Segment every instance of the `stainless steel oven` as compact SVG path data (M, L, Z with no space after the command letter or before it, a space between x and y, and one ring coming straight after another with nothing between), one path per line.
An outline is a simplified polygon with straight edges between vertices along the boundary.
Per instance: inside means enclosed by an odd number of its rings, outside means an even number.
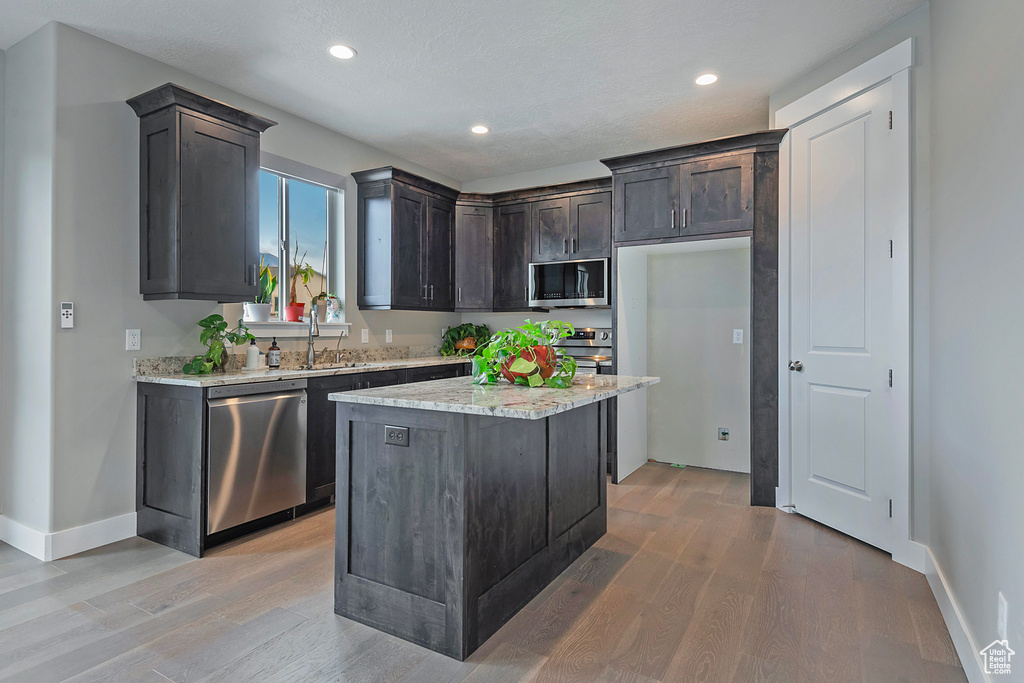
M539 308L578 307L610 307L610 259L601 258L584 260L531 263L529 275L529 306Z

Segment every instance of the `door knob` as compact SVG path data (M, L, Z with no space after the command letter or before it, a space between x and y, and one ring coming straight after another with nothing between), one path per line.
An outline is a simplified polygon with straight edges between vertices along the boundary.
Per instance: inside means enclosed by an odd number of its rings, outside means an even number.
M801 361L797 360L798 361L791 361L789 364L789 371L802 372L804 366Z

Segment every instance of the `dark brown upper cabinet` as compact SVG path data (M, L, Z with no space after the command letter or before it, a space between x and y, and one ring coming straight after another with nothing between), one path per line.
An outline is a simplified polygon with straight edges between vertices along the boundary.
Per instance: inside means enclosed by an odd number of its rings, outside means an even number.
M532 250L531 261L536 262L546 262L570 259L570 232L569 223L570 201L568 197L532 202Z
M455 225L455 201L459 193L451 188L393 167L386 167L352 174L358 183L358 248L357 301L360 309L379 310L454 310L453 261L452 255Z
M708 234L751 230L753 225L753 153L751 152L684 164L679 167L680 183L680 194L683 204L679 233L686 235Z
M145 299L192 299L239 302L252 300L257 295L259 258L258 189L260 133L276 123L172 84L167 84L127 101L140 119L140 291Z
M612 192L601 192L593 194L574 196L570 198L569 227L569 255L573 259L610 258L612 245Z
M486 311L492 309L494 288L493 277L493 209L488 201L473 203L460 199L456 207L455 230L455 309L466 311Z
M613 176L613 191L618 200L615 205L614 221L615 229L615 242L645 240L678 236L678 224L680 186L678 165L661 168L628 172Z
M516 311L529 310L528 283L528 268L531 252L531 243L532 207L529 201L497 207L496 212L493 264L494 282L494 292L493 311Z
M616 243L641 241L650 242L695 239L710 235L750 232L755 230L757 195L775 191L765 179L772 175L758 172L757 161L762 153L777 154L779 131L768 131L602 160L613 171L614 215L614 239Z

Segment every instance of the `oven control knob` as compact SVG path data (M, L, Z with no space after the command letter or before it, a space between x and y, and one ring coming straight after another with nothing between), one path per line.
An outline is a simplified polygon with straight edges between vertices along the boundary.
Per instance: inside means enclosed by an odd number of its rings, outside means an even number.
M606 340L609 338L610 334L607 332L603 332L599 335L601 340Z

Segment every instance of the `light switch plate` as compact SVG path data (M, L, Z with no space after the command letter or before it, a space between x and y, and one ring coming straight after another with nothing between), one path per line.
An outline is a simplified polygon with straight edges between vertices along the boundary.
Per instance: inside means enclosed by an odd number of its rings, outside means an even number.
M743 344L743 329L733 329L733 344Z
M126 334L125 351L136 351L141 350L141 330L137 329L127 329Z
M64 329L74 328L74 304L71 302L61 302L59 311L60 323L60 327Z
M369 331L366 327L361 330L361 343L369 343Z
M386 343L392 343L393 339L393 337L392 330L388 329L386 331Z
M1008 603L1001 590L998 594L997 632L1000 640L1007 640L1008 624Z

